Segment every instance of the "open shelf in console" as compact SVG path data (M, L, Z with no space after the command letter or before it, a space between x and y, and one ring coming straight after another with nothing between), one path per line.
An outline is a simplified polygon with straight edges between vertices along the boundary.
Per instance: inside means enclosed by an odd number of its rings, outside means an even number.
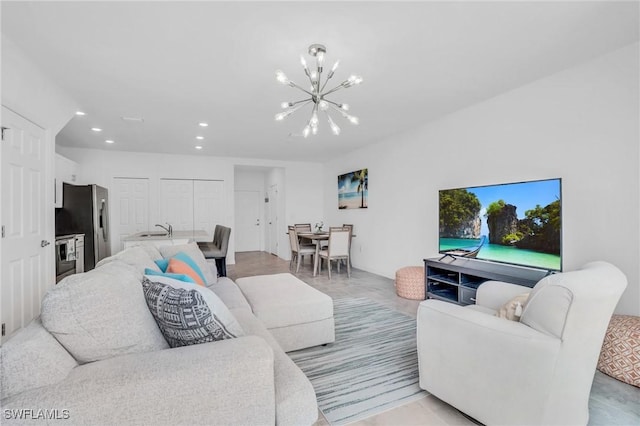
M424 259L425 265L425 288L427 297L443 300L464 305L475 303L476 289L484 282L490 280L502 281L525 286L532 287L549 272L545 270L534 269L479 260L475 259L455 258L445 261L441 258Z

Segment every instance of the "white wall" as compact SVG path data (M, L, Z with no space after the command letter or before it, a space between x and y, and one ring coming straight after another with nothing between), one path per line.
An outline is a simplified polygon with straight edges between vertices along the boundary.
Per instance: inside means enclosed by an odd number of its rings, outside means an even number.
M2 48L1 86L2 90L2 104L8 108L28 119L44 129L50 132L52 139L70 120L74 116L78 104L72 99L35 65L23 55L21 51L12 41L2 34L1 38Z
M61 147L56 147L60 153L78 163L80 184L97 184L112 190L114 177L150 178L150 223L157 223L159 210L159 178L194 179L213 179L225 181L226 202L229 207L225 225L234 228L234 210L235 166L250 166L275 169L266 179L277 183L281 193L280 208L282 218L304 218L308 221L321 216L323 211L322 186L322 164L246 159L192 155L174 155L86 149ZM288 261L290 254L286 232L286 221L280 222L278 255ZM232 237L229 247L228 263L235 264L235 244ZM307 190L314 194L313 198L306 195Z
M326 223L354 223L353 266L392 278L397 268L407 265L421 265L423 258L438 255L438 190L442 189L558 177L563 178L563 270L572 270L591 260L606 260L620 267L629 278L629 285L618 306L617 312L640 316L640 302L639 149L638 43L589 62L561 72L379 143L343 156L326 164L324 182ZM363 168L369 168L369 208L365 210L337 210L336 175Z

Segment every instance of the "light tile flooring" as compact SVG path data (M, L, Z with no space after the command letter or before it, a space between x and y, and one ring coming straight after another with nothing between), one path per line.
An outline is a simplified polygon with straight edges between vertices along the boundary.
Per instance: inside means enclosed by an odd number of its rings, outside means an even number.
M312 266L307 258L296 275L303 281L334 298L343 297L366 297L415 318L419 302L396 297L393 280L353 268L351 278L347 278L346 270L342 269L340 273L335 273L335 266L332 272L332 279L330 282L325 269L316 277L312 277ZM616 380L597 371L590 398L590 416L589 425L640 425L640 389ZM421 399L390 410L352 424L362 426L386 425L474 425L473 421L449 405L432 396L428 395ZM228 276L233 279L248 276L289 272L289 263L273 255L263 252L236 252L236 265L228 265ZM325 419L320 415L316 426L328 425Z

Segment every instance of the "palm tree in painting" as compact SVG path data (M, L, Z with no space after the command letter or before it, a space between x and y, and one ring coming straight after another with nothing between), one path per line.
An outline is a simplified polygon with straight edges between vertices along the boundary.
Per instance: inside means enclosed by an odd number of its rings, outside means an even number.
M364 194L367 189L368 191L368 169L365 168L358 171L354 172L353 180L358 180L357 192L361 194L361 208L365 208L364 201Z

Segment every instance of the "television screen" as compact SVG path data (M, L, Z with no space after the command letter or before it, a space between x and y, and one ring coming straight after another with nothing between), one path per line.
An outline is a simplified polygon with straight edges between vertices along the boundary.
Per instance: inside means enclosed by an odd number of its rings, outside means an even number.
M544 269L561 271L562 267L561 249L562 235L561 204L561 178L553 179L443 190L439 190L439 253L460 257L474 258Z

